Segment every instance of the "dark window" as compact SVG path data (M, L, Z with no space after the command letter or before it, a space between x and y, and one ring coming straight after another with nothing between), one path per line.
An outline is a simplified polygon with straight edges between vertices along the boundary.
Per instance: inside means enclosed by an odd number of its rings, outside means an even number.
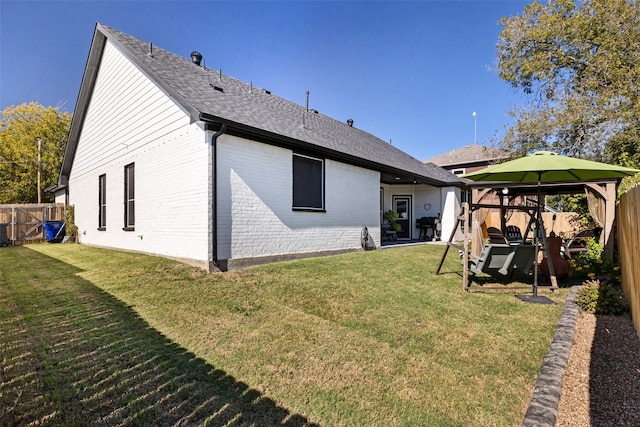
M385 222L384 217L384 190L381 186L380 191L380 222L381 224Z
M463 190L461 190L461 203L470 202L470 192Z
M129 165L125 166L124 189L125 196L124 217L125 222L124 227L125 230L132 230L135 225L135 174L134 163Z
M99 176L99 189L98 198L99 208L98 229L103 230L106 228L106 175L104 174Z
M293 156L293 209L323 211L324 209L324 160L295 154Z

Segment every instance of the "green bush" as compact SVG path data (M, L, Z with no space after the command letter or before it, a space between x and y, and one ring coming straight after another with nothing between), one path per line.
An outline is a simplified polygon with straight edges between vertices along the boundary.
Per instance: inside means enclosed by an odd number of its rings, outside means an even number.
M74 205L67 205L65 208L65 213L64 213L66 225L66 235L71 237L75 240L78 228L75 224L75 209Z
M587 247L587 252L581 252L575 255L569 262L569 266L571 267L574 277L593 280L600 279L607 279L609 282L620 283L620 266L604 256L604 244L591 237L586 243Z
M621 292L610 285L605 283L601 283L597 280L585 281L576 296L576 304L585 312L596 314L609 314L616 315L621 314L628 310L627 302Z

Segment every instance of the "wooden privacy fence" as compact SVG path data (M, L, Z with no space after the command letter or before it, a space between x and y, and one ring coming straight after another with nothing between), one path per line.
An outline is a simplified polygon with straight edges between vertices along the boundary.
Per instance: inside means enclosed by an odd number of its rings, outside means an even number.
M64 204L59 204L51 203L49 204L24 204L0 205L0 226L6 227L7 235L12 244L17 245L28 243L37 243L46 241L46 236L43 225L44 221L64 221Z
M622 275L622 286L626 297L630 304L633 321L636 331L640 338L640 261L640 215L640 186L637 185L621 196L618 208L617 221L617 231L619 258Z
M569 238L573 236L579 231L581 227L578 223L579 215L572 212L559 212L555 214L550 212L542 212L542 218L548 235L552 231L560 236ZM506 222L507 225L515 225L524 233L530 218L528 214L524 212L511 212ZM487 227L492 226L501 229L501 222L500 213L496 208L490 212L485 221ZM552 220L554 215L556 216L556 221ZM529 237L533 237L530 233Z

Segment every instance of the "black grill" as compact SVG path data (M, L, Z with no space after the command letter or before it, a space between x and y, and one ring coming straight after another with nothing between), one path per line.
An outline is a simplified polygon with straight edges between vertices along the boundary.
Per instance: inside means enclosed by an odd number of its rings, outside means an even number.
M439 217L422 217L416 220L416 228L420 228L420 234L419 239L423 239L425 240L429 238L439 238L437 231L436 223L439 222Z

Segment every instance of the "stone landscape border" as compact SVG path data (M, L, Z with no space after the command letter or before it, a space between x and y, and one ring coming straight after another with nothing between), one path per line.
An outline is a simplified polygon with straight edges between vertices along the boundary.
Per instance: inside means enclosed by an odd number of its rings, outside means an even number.
M564 374L573 342L576 323L579 310L575 300L576 294L581 286L573 286L568 294L564 309L560 317L554 338L549 351L544 360L534 388L533 394L522 424L523 427L553 427L556 421Z

